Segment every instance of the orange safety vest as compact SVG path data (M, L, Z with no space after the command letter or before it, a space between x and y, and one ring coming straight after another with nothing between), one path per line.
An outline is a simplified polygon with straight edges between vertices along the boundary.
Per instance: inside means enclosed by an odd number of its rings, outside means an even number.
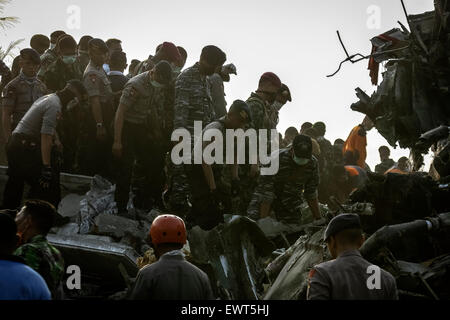
M343 147L343 154L345 155L346 152L351 151L355 156L355 150L359 156L356 163L359 167L364 168L365 166L365 162L367 154L366 151L367 141L366 136L361 136L358 132L363 128L359 125L354 127L350 133Z

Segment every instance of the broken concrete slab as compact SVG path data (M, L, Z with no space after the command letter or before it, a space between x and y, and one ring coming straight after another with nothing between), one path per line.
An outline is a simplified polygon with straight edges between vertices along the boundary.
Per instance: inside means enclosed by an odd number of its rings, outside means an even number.
M138 255L133 249L122 244L110 242L107 237L103 237L86 235L75 235L67 236L53 235L49 234L47 237L48 241L58 249L63 256L66 265L75 265L81 268L82 283L88 283L96 286L102 294L106 296L125 289L127 285L127 281L123 276L118 265L122 265L124 269L130 278L136 277L138 270L136 262Z
M94 222L95 226L94 229L94 233L99 235L103 235L110 236L114 238L122 238L128 234L134 235L141 234L139 227L139 222L119 216L105 213L103 213L94 218Z
M56 233L58 235L62 236L66 236L78 234L79 230L79 225L76 223L69 223L59 228L58 229Z
M58 209L58 213L64 217L72 217L78 215L80 210L80 201L84 199L85 199L85 195L80 195L72 193L64 197L59 204Z

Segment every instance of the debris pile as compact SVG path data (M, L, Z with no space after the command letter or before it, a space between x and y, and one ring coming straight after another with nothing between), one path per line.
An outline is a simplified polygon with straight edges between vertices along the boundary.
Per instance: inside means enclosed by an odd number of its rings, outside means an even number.
M384 33L372 39L373 48L369 64L373 84L377 84L378 64L384 62L386 70L383 74L383 79L377 89L370 97L357 87L356 91L359 101L351 105L352 110L364 113L374 122L377 129L384 138L394 147L411 148L415 154L415 168L419 169L423 162L420 152L415 152L415 145L421 135L426 132L442 125L448 126L450 118L450 26L449 19L450 7L447 1L435 1L435 11L408 16L409 31L402 24L402 29L394 29Z

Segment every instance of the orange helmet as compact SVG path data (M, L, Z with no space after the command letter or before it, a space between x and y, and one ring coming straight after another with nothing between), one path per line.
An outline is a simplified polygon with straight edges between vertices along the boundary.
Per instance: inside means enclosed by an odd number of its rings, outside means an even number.
M158 216L153 222L150 229L150 234L152 243L156 245L164 243L174 243L185 244L187 239L186 228L184 222L179 216L172 215L167 214Z

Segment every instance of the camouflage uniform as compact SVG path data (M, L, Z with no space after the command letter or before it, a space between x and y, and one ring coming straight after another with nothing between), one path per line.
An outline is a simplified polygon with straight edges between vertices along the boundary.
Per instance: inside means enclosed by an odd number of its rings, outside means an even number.
M223 221L223 214L231 212L231 195L230 184L225 181L224 171L230 167L223 164L211 164L216 186L216 199L212 199L210 189L205 177L202 165L197 164L192 166L188 176L191 188L192 200L192 209L190 213L186 218L187 222L192 225L198 225L203 229L211 229ZM215 129L219 130L224 138L223 151L223 156L226 160L226 147L227 143L226 139L225 116L220 119L212 122L203 129L203 133L211 129ZM204 148L209 142L200 142Z
M84 109L80 131L79 159L79 163L82 173L89 175L99 174L107 178L112 178L112 156L111 152L113 139L112 128L114 116L113 103L113 96L110 82L102 66L95 66L91 61L85 71L83 77L83 83L87 91L89 98L95 97L99 97L102 111L103 125L106 131L106 137L105 141L98 141L96 137L97 129L97 125L92 112L92 108L90 104L88 108Z
M246 102L248 105L251 112L252 119L251 128L255 129L257 134L259 129L270 129L275 128L276 124L272 123L269 114L270 106L255 93L252 93ZM246 215L248 206L253 195L257 181L257 177L250 177L250 164L239 165L239 174L241 190L239 200L235 204L233 210L242 215ZM246 153L248 154L249 147L248 146L248 142L246 142Z
M24 259L27 265L40 274L46 282L49 289L52 294L52 298L55 299L61 298L62 282L64 271L64 261L58 249L57 249L48 242L45 236L41 235L37 235L28 242L22 245L16 250L14 254Z
M375 172L379 174L384 174L384 173L395 165L395 161L391 159L388 159L381 162L381 163L375 166Z
M58 56L56 52L56 48L52 48L54 49L47 49L41 56L41 65L40 69L38 73L38 77L42 79L42 78L50 65L51 64L58 59Z
M248 215L254 219L258 219L260 206L262 202L270 202L277 218L289 223L293 222L298 224L301 220L301 205L303 202L303 196L308 199L316 199L318 195L317 190L319 182L319 172L317 160L313 157L305 166L298 166L292 159L291 149L282 149L276 152L279 157L279 169L276 175L270 175L260 176L248 209Z
M174 126L174 129L183 128L187 129L191 134L191 145L193 148L194 134L194 121L202 121L203 127L210 123L215 117L210 91L210 87L206 77L200 73L199 65L197 62L195 65L183 71L178 77L175 84ZM173 167L173 175L171 183L171 197L170 201L172 209L178 211L184 211L188 208L186 200L189 194L188 178L190 166L181 165Z
M79 128L80 120L79 108L74 108L70 110L66 109L63 114L62 121L58 125L57 131L60 139L64 147L63 152L63 171L68 172L74 172L76 161L76 155L78 147ZM55 92L64 89L68 81L73 79L82 80L83 78L83 70L80 61L76 60L73 64L65 64L60 57L58 59L49 65L42 78L47 87L50 91Z
M3 96L2 103L3 107L9 107L12 111L12 121L11 130L15 130L14 129L25 114L30 108L34 101L43 96L47 93L47 89L43 82L36 78L29 79L21 72L17 77L7 84L3 91Z
M122 136L123 146L123 154L119 165L120 169L117 177L116 200L121 211L126 210L131 179L135 198L135 206L144 209L151 209L151 200L159 206L165 181L164 169L165 153L167 149L169 133L172 127L173 118L170 120L171 108L171 104L167 101L166 88L156 88L152 86L149 77L149 72L145 72L127 81L119 103L126 107Z

